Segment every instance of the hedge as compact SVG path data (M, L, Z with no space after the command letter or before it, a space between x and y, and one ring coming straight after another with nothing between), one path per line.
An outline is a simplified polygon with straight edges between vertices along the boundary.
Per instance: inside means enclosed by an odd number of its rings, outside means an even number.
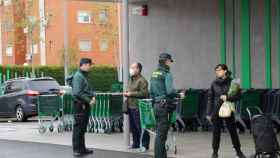
M90 72L89 75L89 79L90 83L94 88L97 91L110 91L111 89L111 85L118 82L117 71L118 70L114 67L108 66L94 66ZM42 72L44 76L48 76L52 77L58 81L61 85L64 85L64 68L60 66L40 66L35 68L35 72L39 77ZM31 67L27 66L10 66L10 77L13 78L15 77L15 72L17 72L19 77L20 76L24 76L25 72L31 72ZM5 76L6 74L7 66L1 66L0 64L0 72L2 72ZM70 73L71 73L75 72L78 68L70 68Z

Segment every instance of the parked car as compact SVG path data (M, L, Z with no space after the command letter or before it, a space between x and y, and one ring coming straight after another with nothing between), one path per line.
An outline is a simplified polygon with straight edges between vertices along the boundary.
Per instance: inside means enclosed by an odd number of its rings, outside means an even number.
M40 78L22 78L9 80L4 83L1 88L0 103L0 117L6 117L4 118L15 117L19 121L26 121L30 117L37 115L37 97L40 95L51 94L55 94L59 95L63 92L60 90L60 86L57 81L50 77L44 77Z

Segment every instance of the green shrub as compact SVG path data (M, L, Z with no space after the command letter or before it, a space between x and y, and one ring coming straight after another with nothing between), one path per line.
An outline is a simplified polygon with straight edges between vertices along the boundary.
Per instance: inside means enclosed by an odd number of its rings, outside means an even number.
M115 67L107 66L94 66L90 72L89 77L89 81L96 91L110 91L111 89L111 85L118 82L117 79L118 79L117 74L117 70ZM61 85L64 85L64 68L60 66L39 66L35 68L36 77L37 76L41 76L42 72L44 76L48 76L52 77L58 81ZM31 67L27 66L12 66L8 69L10 69L10 78L14 78L16 73L19 77L22 76L26 76L26 72L28 72L30 78ZM6 75L7 66L0 66L0 74L2 71L2 73L5 77ZM69 69L70 73L76 72L77 68L73 67Z

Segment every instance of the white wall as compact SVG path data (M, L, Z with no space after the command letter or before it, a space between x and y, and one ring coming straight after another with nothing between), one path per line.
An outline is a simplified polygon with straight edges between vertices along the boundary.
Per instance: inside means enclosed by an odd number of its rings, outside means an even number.
M172 68L173 76L174 74L176 88L184 88L188 87L199 88L204 88L208 87L214 77L213 72L213 68L219 61L219 42L220 39L218 9L218 0L151 0L148 2L149 12L149 16L144 17L133 15L130 16L130 58L131 62L136 61L143 63L144 67L144 74L147 79L149 79L152 71L157 67L158 55L163 51L169 52L173 55L176 62Z

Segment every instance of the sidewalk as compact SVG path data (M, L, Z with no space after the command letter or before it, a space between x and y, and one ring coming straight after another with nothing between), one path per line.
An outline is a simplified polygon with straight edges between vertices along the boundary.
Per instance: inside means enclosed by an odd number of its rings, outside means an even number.
M43 135L39 134L37 128L38 126L36 122L30 122L26 123L9 123L11 124L3 123L0 124L0 139L9 140L15 140L29 142L33 142L53 144L71 146L71 138L72 136L70 132L66 132L61 134L55 133L47 133ZM210 157L211 153L211 133L207 132L191 132L187 133L176 133L178 152L176 156L171 154L169 157L187 158L205 158ZM128 150L123 144L123 138L121 132L116 134L86 134L86 142L88 147L98 149L114 151L134 152L136 151ZM231 158L235 156L231 143L230 136L227 134L223 134L221 141L221 148L220 157L225 158ZM251 155L254 151L254 146L252 136L248 134L240 135L243 150L246 155ZM152 136L152 143L151 149L153 149L153 145L154 137ZM148 154L153 154L152 150ZM13 127L8 129L7 126ZM1 127L5 127L4 129Z

